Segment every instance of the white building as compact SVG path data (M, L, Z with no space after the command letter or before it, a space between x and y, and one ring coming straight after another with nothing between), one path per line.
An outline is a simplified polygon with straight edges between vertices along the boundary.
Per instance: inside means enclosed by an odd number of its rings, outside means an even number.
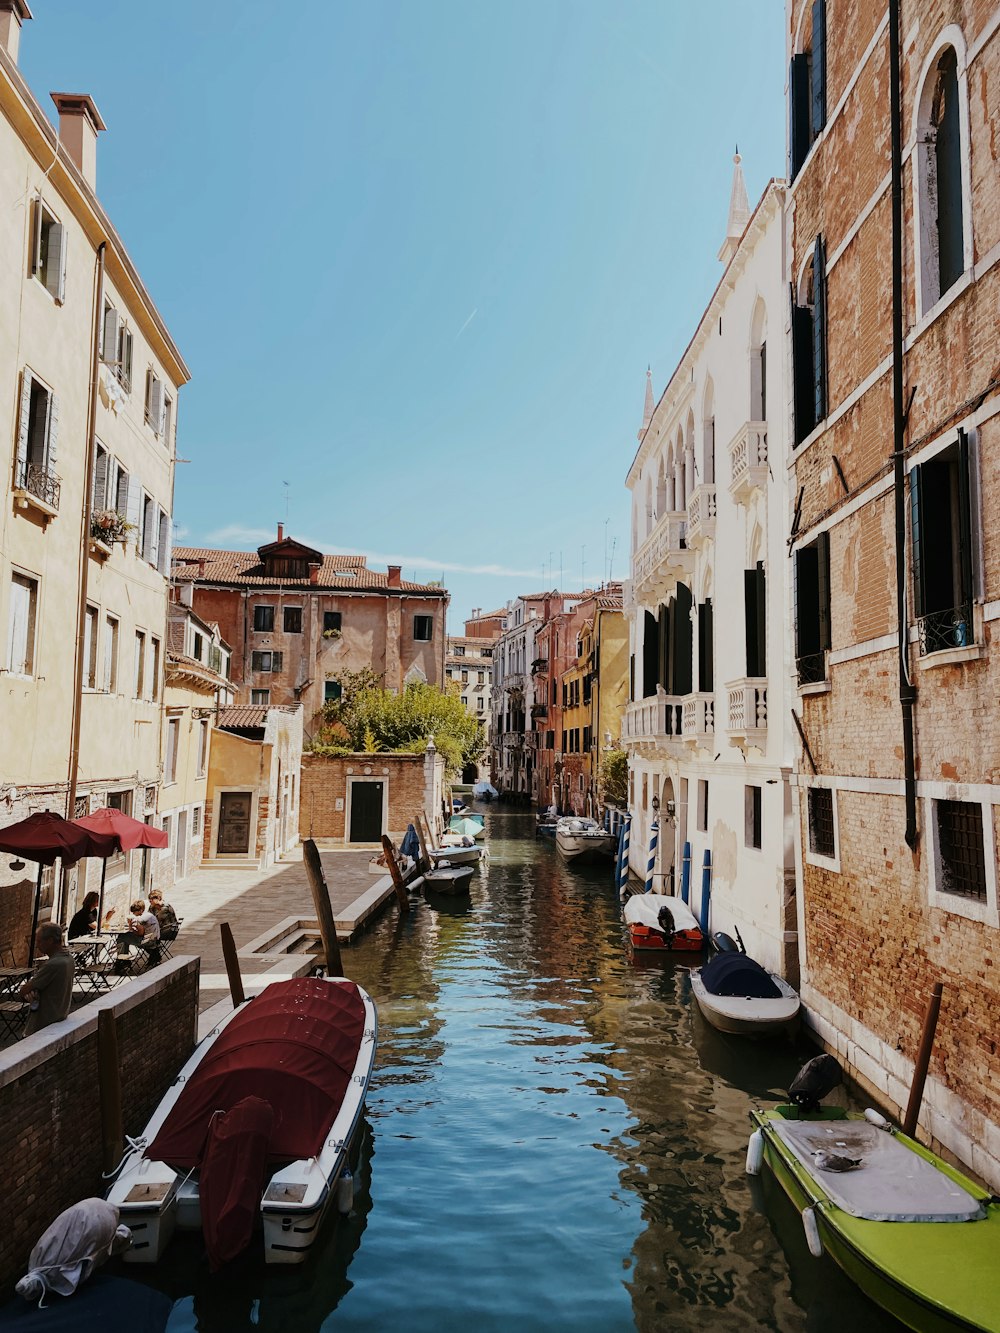
M750 952L769 968L791 975L796 967L793 841L788 790L792 750L787 632L789 495L785 464L788 413L785 393L788 299L784 282L783 183L771 180L752 215L737 155L726 238L718 256L726 268L682 358L655 408L649 376L639 448L626 480L632 495L632 561L625 602L631 625L631 697L622 738L629 753L632 869L644 877L651 827L658 812L659 836L654 890L680 893L685 844L690 844L690 899L699 910L706 852L711 864L711 930L738 928Z

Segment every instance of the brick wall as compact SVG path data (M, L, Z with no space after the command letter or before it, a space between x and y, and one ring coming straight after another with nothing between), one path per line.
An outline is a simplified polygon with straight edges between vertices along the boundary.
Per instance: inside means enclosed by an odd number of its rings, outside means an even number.
M302 758L299 828L302 837L341 842L346 840L347 777L370 778L388 783L388 831L393 838L400 836L417 813L424 810L425 759L423 754L359 754L341 757L323 756L306 752Z
M36 883L32 878L0 889L0 945L13 948L17 964L26 965L30 946L31 925Z
M155 975L126 983L111 994L78 1010L65 1020L0 1052L0 1179L4 1180L6 1213L18 1222L0 1233L0 1295L6 1295L24 1271L32 1246L57 1215L79 1199L103 1193L97 1054L97 1012L109 1008L117 1018L125 1133L138 1134L195 1045L199 959L178 958L156 969Z

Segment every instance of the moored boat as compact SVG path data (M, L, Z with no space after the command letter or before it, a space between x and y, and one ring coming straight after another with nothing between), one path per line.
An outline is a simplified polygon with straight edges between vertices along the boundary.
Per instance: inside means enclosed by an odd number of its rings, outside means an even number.
M825 1250L866 1295L909 1328L924 1333L964 1330L998 1333L1000 1321L1000 1204L985 1190L915 1140L896 1130L878 1112L850 1113L839 1107L818 1107L812 1110L792 1103L750 1113L754 1129L748 1150L747 1171L753 1175L766 1163L801 1214L810 1251L817 1256Z
M423 876L423 889L427 891L453 895L466 894L470 891L471 881L474 871L474 865L451 865L446 861L437 865Z
M623 906L623 915L629 930L631 946L634 951L665 952L690 952L702 950L705 944L702 932L689 906L678 897L649 893L638 893L629 897Z
M478 863L484 854L484 850L467 840L468 845L448 845L429 850L428 854L434 867L443 861L448 861L452 866L465 865L474 865Z
M705 1019L722 1032L753 1037L793 1034L799 1022L800 997L782 977L769 973L755 960L740 952L721 952L702 967L691 972L692 992Z
M615 845L614 836L605 830L593 819L576 816L566 816L557 821L555 831L557 849L566 861L587 861L612 855Z
M133 1233L129 1262L154 1263L160 1258L175 1228L202 1230L213 1267L249 1245L255 1221L262 1223L265 1261L273 1265L304 1261L339 1186L346 1187L348 1152L361 1115L376 1050L377 1018L372 998L358 985L343 978L308 978L271 983L230 1015L197 1047L154 1113L141 1138L135 1141L108 1195Z
M457 834L477 839L483 838L485 834L485 820L483 814L465 811L461 814L453 815L449 822L449 831L453 834Z

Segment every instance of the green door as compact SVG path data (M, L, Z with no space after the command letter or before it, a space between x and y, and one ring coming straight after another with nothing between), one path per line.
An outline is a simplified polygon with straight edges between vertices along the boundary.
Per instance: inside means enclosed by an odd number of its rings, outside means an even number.
M353 843L378 843L383 833L383 781L354 781L351 785L351 805L349 841Z

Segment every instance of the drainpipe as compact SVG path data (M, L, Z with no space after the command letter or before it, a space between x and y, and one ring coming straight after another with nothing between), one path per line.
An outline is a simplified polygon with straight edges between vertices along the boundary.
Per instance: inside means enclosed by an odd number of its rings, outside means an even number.
M84 499L76 651L66 813L67 820L74 817L79 761L85 645L85 629L89 573L92 506L98 384L100 365L100 329L102 317L106 242L102 241L97 248L95 276L95 299L92 334L91 381L89 391L86 466L84 481ZM59 919L65 919L67 906L68 870L63 864L60 892Z
M892 263L893 447L895 518L895 548L898 640L899 697L902 725L906 823L904 837L908 848L915 851L918 840L913 718L916 690L909 675L908 654L908 619L906 585L906 501L904 461L906 416L903 399L903 237L900 66L900 0L889 0L889 15L891 162Z

